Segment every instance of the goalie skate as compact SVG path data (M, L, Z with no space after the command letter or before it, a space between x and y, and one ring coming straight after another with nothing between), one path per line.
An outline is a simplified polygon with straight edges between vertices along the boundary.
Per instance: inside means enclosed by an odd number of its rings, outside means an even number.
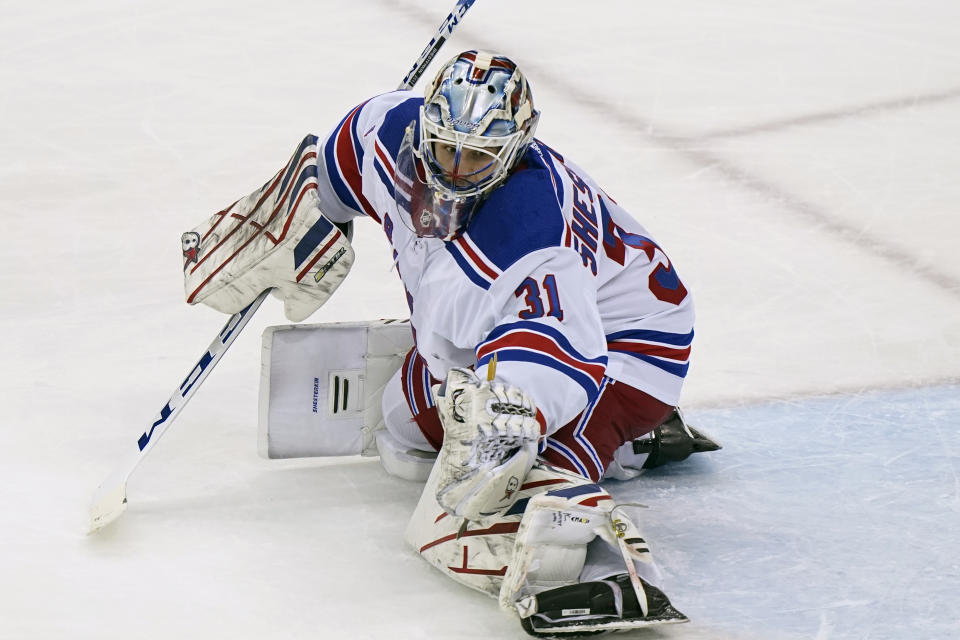
M679 409L675 409L672 415L652 432L650 437L633 441L632 446L634 454L648 454L643 466L644 469L654 468L672 462L683 461L693 453L715 451L723 448L718 442L704 432L687 424Z
M676 407L666 420L649 433L623 445L615 451L613 460L605 472L605 479L628 480L637 477L645 471L673 462L681 462L694 453L715 451L722 448L718 441L701 429L693 427L686 422L680 410Z
M689 621L686 616L673 607L664 593L641 579L645 603L641 604L627 574L619 574L606 579L570 585L548 590L526 598L517 605L521 615L521 625L530 635L548 638L566 638L595 635L609 631L639 628L656 625L681 623Z

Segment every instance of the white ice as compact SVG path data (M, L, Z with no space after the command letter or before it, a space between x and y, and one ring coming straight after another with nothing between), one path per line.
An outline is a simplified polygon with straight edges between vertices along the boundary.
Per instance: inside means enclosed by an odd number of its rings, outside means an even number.
M691 419L723 440L725 449L611 488L619 498L647 503L645 528L666 575L668 593L692 623L635 637L719 639L960 638L960 435L960 151L960 5L953 0L768 2L687 0L666 3L478 0L440 59L466 48L496 48L519 60L531 79L542 118L539 136L583 165L665 245L698 304L697 340L684 401ZM487 599L445 579L402 545L401 536L419 486L387 477L375 459L266 461L255 453L260 330L285 321L275 300L268 303L133 478L128 512L107 531L85 537L86 508L93 490L142 431L222 324L222 315L183 303L178 235L272 176L306 132L322 134L365 97L395 88L453 0L262 2L210 0L52 0L30 3L5 1L0 4L0 201L6 242L0 258L3 414L0 454L0 638L524 638L519 626ZM358 229L358 263L345 285L310 322L405 316L405 304L379 229L367 222Z

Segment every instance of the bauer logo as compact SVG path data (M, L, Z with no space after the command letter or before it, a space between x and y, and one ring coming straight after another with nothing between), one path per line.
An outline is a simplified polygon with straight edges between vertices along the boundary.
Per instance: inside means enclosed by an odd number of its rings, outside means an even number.
M329 261L319 268L314 277L315 281L319 283L326 274L334 265L346 252L345 248L340 248Z

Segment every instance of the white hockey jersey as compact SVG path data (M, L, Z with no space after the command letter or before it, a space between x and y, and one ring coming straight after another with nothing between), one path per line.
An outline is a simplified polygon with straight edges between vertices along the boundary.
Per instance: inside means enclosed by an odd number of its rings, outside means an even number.
M481 204L463 235L449 242L415 236L395 203L394 166L406 127L417 119L423 98L409 91L397 91L372 98L352 110L324 139L318 149L319 196L322 212L337 223L365 214L381 225L393 248L397 269L406 290L416 345L434 377L441 379L454 366L475 366L482 375L493 354L497 355L496 379L527 389L546 419L551 433L577 416L596 397L604 376L633 385L667 404L676 405L688 366L694 319L692 299L665 253L639 224L619 206L581 169L539 141L533 143L512 175Z

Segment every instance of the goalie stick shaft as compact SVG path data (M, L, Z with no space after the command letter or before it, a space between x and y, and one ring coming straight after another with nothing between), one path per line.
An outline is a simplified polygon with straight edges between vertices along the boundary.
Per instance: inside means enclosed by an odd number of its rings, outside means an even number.
M90 520L88 533L93 533L118 518L126 508L126 483L139 464L160 438L210 373L249 321L268 294L268 290L263 292L246 308L230 317L222 329L161 410L155 419L138 439L136 448L131 448L121 463L96 490L89 513ZM454 8L442 23L399 86L397 90L412 89L437 53L458 25L475 0L458 0Z
M439 27L436 33L421 54L399 86L398 90L412 89L437 53L458 25L460 21L476 0L458 0L454 8Z
M124 511L126 504L126 482L135 469L169 427L214 368L248 323L270 291L266 290L244 309L230 317L207 349L174 392L148 427L137 440L135 449L131 447L120 466L100 485L95 493L90 511L89 531L93 532L116 519Z

